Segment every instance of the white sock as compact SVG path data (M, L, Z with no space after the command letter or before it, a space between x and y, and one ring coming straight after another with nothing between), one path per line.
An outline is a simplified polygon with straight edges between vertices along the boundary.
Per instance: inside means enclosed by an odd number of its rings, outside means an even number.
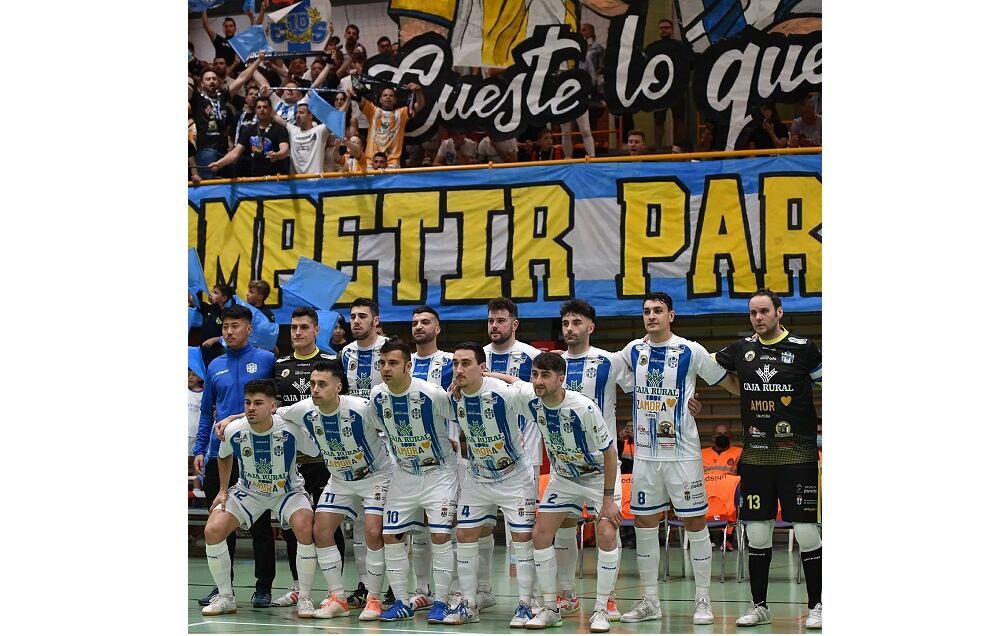
M660 552L658 537L658 528L641 528L635 527L636 537L636 549L638 564L638 570L644 594L653 600L658 598L658 575Z
M385 553L384 547L377 550L373 550L366 547L366 572L365 582L369 597L379 598L386 569Z
M595 603L595 609L602 609L606 608L607 600L614 588L617 574L620 555L620 549L615 546L614 550L608 552L598 548L597 583L597 597Z
M558 578L558 588L563 598L568 598L575 591L575 572L578 555L577 538L577 527L565 528L561 527L557 530L554 542L556 554Z
M596 157L596 152L593 134L590 126L589 111L586 111L576 120L578 128L582 134L582 138L584 145L586 155L592 157Z
M553 610L557 610L556 594L557 576L557 565L555 557L555 550L553 546L541 550L535 549L533 553L536 570L536 578L544 596L544 602L545 606Z
M296 564L298 575L298 581L299 593L301 597L310 595L313 582L318 565L318 560L317 550L314 544L303 544L298 542L297 549ZM338 570L340 579L340 555L338 555ZM333 547L337 553L337 546ZM340 588L343 593L343 586Z
M518 583L519 602L530 603L532 593L535 580L535 567L533 542L531 539L524 542L512 541L512 548L516 557L516 570Z
M385 544L384 551L386 566L386 573L396 599L401 600L408 604L409 598L408 591L409 559L404 543L399 542L392 544Z
M453 571L450 588L451 594L461 591L457 568L456 559L455 557ZM456 527L451 532L451 541L454 551L456 555L458 543L456 539Z
M479 546L479 568L477 576L477 589L481 591L491 591L492 569L492 561L495 544L493 535L485 537L481 537L478 542Z
M455 558L452 545L448 540L445 544L432 544L432 552L434 595L435 600L446 602L448 598L451 577Z
M416 577L416 590L420 593L429 594L431 589L430 578L432 563L431 547L432 543L428 532L425 532L412 535L412 549L411 556L412 564Z
M477 579L477 570L479 558L479 542L466 543L458 542L456 559L457 573L461 592L471 608L475 607L476 603Z
M211 545L206 545L206 555L209 568L220 594L233 596L231 576L231 561L226 540L219 543Z
M360 518L354 521L353 534L352 540L353 551L359 576L359 581L362 582L366 581L367 574L366 565L366 551L364 531L364 520Z
M341 571L342 559L337 545L326 547L316 547L316 553L317 561L323 573L327 583L329 594L338 594L340 597L343 593L344 589ZM298 573L300 572L299 567L300 556L298 543Z
M689 552L694 575L696 591L696 598L703 597L709 598L710 583L712 567L712 547L708 527L696 532L686 532L690 547Z

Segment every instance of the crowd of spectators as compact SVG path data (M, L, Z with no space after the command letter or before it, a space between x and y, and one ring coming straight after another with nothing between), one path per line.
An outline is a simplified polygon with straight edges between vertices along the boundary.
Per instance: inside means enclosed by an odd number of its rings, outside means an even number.
M206 11L200 19L215 50L210 62L200 59L189 41L188 86L188 167L190 180L330 172L365 173L415 167L539 161L597 155L598 140L608 139L608 129L597 139L593 132L608 125L603 97L604 47L597 39L595 26L584 21L579 31L587 43L586 57L579 65L594 79L590 109L574 121L527 129L516 138L497 140L465 130L440 128L430 139L414 142L405 139L406 124L426 103L419 84L411 84L404 88L377 86L369 95L358 95L355 89L367 59L376 54L397 55L399 43L386 36L379 37L371 54L360 40L360 30L356 24L348 24L339 38L332 23L324 53L314 56L276 57L261 55L245 64L235 53L228 40L236 35L236 22L228 16L221 21L221 34L216 33ZM683 100L668 109L654 112L654 140L649 141L628 114L618 120L623 150L605 149L608 154L642 155L665 152L724 150L726 139L708 122L696 126L696 142L689 141L687 104ZM796 117L788 127L780 118L774 103L765 104L745 140L739 142L737 150L821 146L821 117L813 97L795 104ZM307 107L310 89L315 89L346 116L347 126L342 136L334 135ZM671 20L660 21L660 38L678 42ZM261 24L269 3L264 1L258 15L247 14L252 24ZM492 69L457 68L457 72L492 75L500 71ZM665 134L669 113L671 117L670 135Z

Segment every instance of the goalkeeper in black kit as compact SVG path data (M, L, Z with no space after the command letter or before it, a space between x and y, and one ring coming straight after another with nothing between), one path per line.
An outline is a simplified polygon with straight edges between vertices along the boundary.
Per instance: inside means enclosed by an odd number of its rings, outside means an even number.
M820 520L820 504L817 435L817 417L811 384L821 382L822 368L821 352L813 341L793 335L779 323L784 314L780 298L768 288L757 291L749 300L749 315L755 334L727 346L714 355L721 367L738 374L741 392L741 417L744 430L744 448L739 464L743 502L739 517L746 523L749 546L749 573L753 603L737 621L737 626L751 626L772 623L766 600L769 568L772 554L772 535L779 501L784 521L792 522L800 548L808 596L808 616L804 627L819 630L822 620L821 589L821 538L817 525Z

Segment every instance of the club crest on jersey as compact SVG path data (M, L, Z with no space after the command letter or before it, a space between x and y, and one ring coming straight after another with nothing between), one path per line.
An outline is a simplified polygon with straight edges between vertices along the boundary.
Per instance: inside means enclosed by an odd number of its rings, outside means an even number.
M420 408L413 408L411 411L411 416L416 419L422 418L421 417L422 412Z
M355 371L357 368L357 361L352 357L349 362L348 369L349 367L349 371Z
M660 370L654 369L656 370L651 371L646 374L646 377L649 383L655 385L659 385L663 382L664 374Z
M290 373L290 369L286 368L281 372L281 377L288 377Z
M380 359L376 359L373 364L373 367L375 371L379 371L381 367L381 361Z
M494 412L492 408L487 408L483 411L484 417L489 418L489 419L494 417Z
M666 365L670 368L676 368L678 364L678 355L670 355L666 361Z
M586 377L591 379L596 377L597 375L597 368L594 366L590 366L586 369L585 373Z
M344 427L341 432L343 436L350 437L352 434L352 428L350 427Z
M252 449L249 447L247 447L243 448L242 453L244 457L250 457L254 454L253 453Z
M316 435L320 436L324 436L324 431L323 427L319 426L316 426L314 430Z
M769 382L772 377L777 374L777 369L772 369L770 364L764 364L763 367L756 370L757 375L761 378L764 383Z
M391 418L393 414L392 410L388 408L385 408L383 412L383 417L387 419Z
M786 421L781 421L776 424L775 431L775 437L792 437L792 432L791 425Z
M458 410L458 415L460 419L465 419L466 417L466 413L465 409L461 406Z
M284 454L284 450L282 446L278 446L276 447L275 447L273 453L277 456L281 456Z
M749 362L753 360L755 357L755 352L751 350L752 351L747 351L744 356L745 360Z
M668 420L663 420L658 423L658 437L675 437L675 432L676 434L674 423Z
M256 373L258 370L258 365L255 363L251 362L247 364L245 368L246 368L247 373L252 374Z
M437 368L433 368L430 372L429 375L431 379L439 379L441 375L441 369Z
M539 425L545 426L547 422L545 416L543 415L539 415L537 419Z
M794 353L787 351L781 352L781 361L785 364L792 364L794 360Z
M639 358L638 363L640 366L644 366L648 364L648 358L646 355L642 354Z

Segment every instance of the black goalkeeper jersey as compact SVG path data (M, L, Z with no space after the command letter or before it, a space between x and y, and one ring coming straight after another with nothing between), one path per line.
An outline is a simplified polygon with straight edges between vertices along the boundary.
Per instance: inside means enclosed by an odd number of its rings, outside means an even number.
M787 331L776 342L764 343L754 335L727 346L715 354L716 361L725 368L736 373L740 383L741 416L744 432L744 447L740 461L748 464L777 465L812 462L817 461L817 417L813 396L812 383L821 381L822 365L820 350L813 341L795 336Z
M290 406L310 396L310 381L309 377L312 367L318 362L339 359L336 355L327 353L318 349L311 357L304 359L298 359L295 354L279 358L275 362L273 377L277 385L278 401L280 406ZM346 379L342 378L343 389L341 393L347 393L347 384Z

